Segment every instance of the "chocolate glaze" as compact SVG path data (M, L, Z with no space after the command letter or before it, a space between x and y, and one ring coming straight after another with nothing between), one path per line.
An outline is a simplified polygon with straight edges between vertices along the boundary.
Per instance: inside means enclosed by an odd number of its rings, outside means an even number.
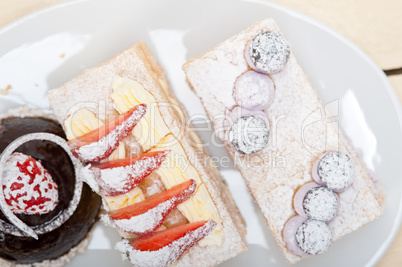
M20 263L30 263L39 262L48 259L55 259L65 254L73 247L83 240L91 228L98 218L101 201L100 197L96 194L84 183L80 202L74 214L60 227L48 233L39 236L38 240L28 237L18 237L0 232L0 257ZM48 223L58 216L62 211L68 207L69 202L73 196L75 177L73 164L64 150L51 142L47 141L30 141L19 147L16 151L26 154L40 161L49 172L54 180L58 184L59 192L59 201L55 209L47 214L39 215L18 215L18 217L28 225L33 227ZM43 132L52 133L66 139L66 137L61 126L56 122L49 119L38 117L28 117L24 118L16 117L12 117L1 120L0 125L0 154L8 144L17 138L28 133ZM0 220L8 222L4 215L0 212Z

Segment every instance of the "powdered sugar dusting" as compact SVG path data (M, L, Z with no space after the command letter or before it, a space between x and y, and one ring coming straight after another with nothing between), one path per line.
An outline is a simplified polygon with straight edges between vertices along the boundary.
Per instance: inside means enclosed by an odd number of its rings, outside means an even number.
M110 218L108 214L103 214L100 216L100 220L106 225L113 225L112 219ZM107 205L103 205L106 206L107 208Z
M168 266L176 261L183 253L197 242L202 239L206 236L212 231L216 224L213 220L209 220L202 226L193 231L186 232L186 235L174 241L170 244L156 251L142 251L134 249L130 244L128 240L122 240L116 244L116 249L122 253L123 260L127 259L135 266L149 267L160 266Z
M91 169L91 164L88 164L88 165L81 169L81 173L83 180L84 181L88 184L95 193L99 194L100 190L100 189L99 185L95 179L95 176Z
M299 246L303 251L309 254L314 255L318 255L323 253L328 250L332 242L332 236L331 231L325 222L310 219L302 224L297 231L296 235L296 239Z
M103 194L108 195L112 194L116 192L120 194L127 192L132 189L131 179L137 177L143 177L147 175L150 171L156 169L161 163L165 159L165 155L170 151L164 151L162 155L146 157L141 158L126 166L115 167L113 168L99 169L93 166L92 170L95 175L102 190L101 190Z
M337 151L331 151L322 157L318 164L317 170L318 174L321 179L322 183L332 190L339 191L343 190L349 187L353 183L354 175L354 170L353 163L350 157L345 153Z
M251 116L243 117L239 118L232 126L229 132L229 140L235 149L239 152L243 154L251 154L255 153L264 149L268 142L269 134L269 130L268 126L263 119L252 115Z
M6 164L3 175L3 191L5 199L10 208L11 211L16 214L44 214L53 210L56 206L58 202L58 189L57 185L53 180L51 176L39 161L21 153L13 153L7 161Z
M267 108L273 101L275 92L273 83L269 76L253 71L248 71L240 76L237 80L235 84L233 95L237 103L244 108L252 110L262 110Z
M130 131L126 129L132 129L145 113L146 111L146 106L142 105L139 105L134 112L130 115L128 119L124 120L120 125L118 125L106 135L98 141L82 146L75 150L76 153L80 159L86 162L95 162L100 160L109 156L118 145L121 139L127 136Z
M197 186L195 182L194 182L185 190L178 195L174 196L167 200L162 202L153 208L142 214L134 216L129 219L111 220L113 225L120 230L138 235L142 235L155 230L161 225L163 221L173 208L174 208L180 203L187 199L196 189Z
M324 139L327 150L336 150L347 151L355 167L355 180L350 189L339 194L339 215L329 224L335 240L357 229L376 218L382 213L382 206L376 198L382 198L379 193L370 189L372 183L368 177L367 170L362 160L358 157L346 138L339 130L336 123L328 123L328 120L322 122L312 123L305 127L305 143L301 138L300 130L305 126L305 119L318 110L324 111L330 122L329 114L297 62L294 56L291 52L288 62L280 72L270 75L275 85L275 99L265 112L271 116L284 118L272 130L272 137L277 136L276 143L269 143L265 149L251 156L240 156L235 150L224 138L223 124L225 112L234 108L235 102L232 94L235 82L238 77L250 69L243 54L248 42L258 34L264 32L280 32L277 24L271 19L266 19L255 24L200 56L187 62L183 67L189 82L202 103L218 135L225 143L229 153L234 160L246 181L268 224L271 231L287 260L291 263L298 262L301 258L287 249L281 233L285 224L295 213L292 203L295 192L302 185L312 181L311 171L314 160L322 154L318 152L312 153L310 149L303 145L307 143L313 147L322 147ZM260 168L254 164L258 158L263 162L273 162L264 168ZM278 160L282 160L283 166Z
M49 98L53 109L59 121L63 122L70 108L85 100L93 102L106 102L106 105L113 104L111 97L114 89L109 86L113 83L115 75L135 80L139 82L154 96L157 103L169 103L169 100L161 89L159 83L155 82L155 72L166 81L163 72L145 47L144 43L139 43L133 47L123 52L102 65L88 71L59 88L49 92ZM222 183L219 174L210 172L210 168L197 161L197 156L187 137L183 135L178 139L188 157L190 163L195 166L207 188L209 193L217 208L224 224L222 230L225 240L222 247L196 245L191 249L191 253L186 253L177 261L178 266L190 266L202 262L206 265L216 265L224 260L232 257L245 250L245 244L241 237L245 230L244 225L237 210L229 202L230 195L227 191L221 191L220 186L226 188ZM183 129L176 116L162 105L160 109L164 121L173 133L180 133ZM100 106L93 109L101 120L106 118L109 110ZM156 69L149 69L148 59L153 67L157 65ZM175 100L173 93L169 90L169 97Z
M61 213L51 222L37 227L34 230L28 226L12 213L4 199L2 183L3 179L0 180L0 205L3 213L13 225L8 224L0 221L0 230L7 233L18 236L30 236L38 239L37 235L49 232L57 228L65 222L73 213L77 207L80 200L82 189L82 181L80 175L80 170L82 167L82 163L73 156L67 143L63 138L49 133L30 133L22 136L16 139L8 145L0 156L0 176L2 176L4 167L11 154L23 143L33 140L45 140L53 142L65 150L74 164L76 180L74 190L74 195L67 208Z
M287 62L289 58L290 52L290 45L288 41L279 33L273 32L265 32L260 34L259 34L252 39L249 44L246 53L246 57L249 62L251 67L259 71L270 74L275 73L283 69Z
M139 234L143 234L154 230L158 228L162 224L163 220L169 212L175 205L175 201L172 199L161 203L155 207L142 214L129 218L131 219L114 220L113 222L114 226L120 230L131 233Z
M325 187L316 187L309 190L305 196L303 203L303 208L306 214L309 218L326 222L332 219L336 216L338 208L338 200L336 194L331 190Z

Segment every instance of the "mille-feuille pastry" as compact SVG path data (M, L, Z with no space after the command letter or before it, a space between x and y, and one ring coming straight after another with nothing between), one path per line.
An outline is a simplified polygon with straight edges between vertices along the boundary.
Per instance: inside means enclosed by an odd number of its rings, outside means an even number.
M291 51L289 42L284 38L275 22L271 19L266 19L253 25L198 57L187 62L183 67L190 85L200 99L215 129L216 134L224 143L260 208L272 233L288 262L294 263L307 256L320 254L326 251L333 241L357 229L381 215L383 207L383 197L358 154L334 122L304 74Z
M65 133L60 125L52 115L47 115L41 111L24 107L8 111L0 116L1 187L4 201L1 206L0 219L0 266L62 266L69 262L74 255L84 252L89 242L92 227L98 218L101 205L101 198L86 185L78 181L73 164L68 155L53 139L61 140L68 150ZM30 233L19 227L21 225L29 226ZM22 221L14 224L13 216ZM41 134L39 139L31 135Z
M58 119L64 126L72 153L83 162L87 164L83 171L86 181L101 195L108 213L102 218L105 223L117 229L123 238L115 247L122 252L123 259L127 259L135 266L166 266L174 263L180 266L203 265L208 266L215 265L244 251L247 247L243 239L245 232L245 224L218 172L209 164L199 159L203 152L194 147L181 119L185 115L169 87L163 71L144 44L141 42L101 65L88 71L60 87L49 92L50 103ZM192 138L198 138L193 133Z

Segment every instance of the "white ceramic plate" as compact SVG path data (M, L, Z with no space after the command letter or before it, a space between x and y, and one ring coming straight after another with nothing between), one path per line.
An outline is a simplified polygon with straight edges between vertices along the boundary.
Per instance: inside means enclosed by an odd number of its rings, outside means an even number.
M304 260L296 266L372 266L383 255L398 230L401 217L402 165L402 140L400 107L394 92L382 71L358 48L343 37L317 22L292 10L263 1L235 1L231 0L177 1L90 0L70 2L29 15L0 30L0 89L10 84L12 88L8 96L0 96L0 112L25 104L46 109L48 105L47 90L59 86L85 70L102 62L140 40L146 41L165 69L177 96L186 107L191 115L204 114L200 102L187 86L181 66L186 60L198 55L253 23L267 17L273 17L292 44L294 53L325 103L339 99L340 123L355 146L363 151L366 164L375 171L387 191L385 212L381 218L357 231L334 243L330 251L323 255ZM231 168L223 168L222 172L248 225L248 252L226 262L222 266L282 266L286 264L257 207L253 202L238 171ZM119 237L114 230L98 225L87 252L73 259L69 266L122 266L120 255L112 249ZM212 148L211 153L222 155L223 151Z

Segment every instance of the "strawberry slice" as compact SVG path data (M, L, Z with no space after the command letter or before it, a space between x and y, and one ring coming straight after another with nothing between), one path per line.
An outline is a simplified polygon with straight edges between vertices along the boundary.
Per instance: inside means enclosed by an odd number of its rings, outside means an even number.
M186 250L190 248L210 233L216 225L215 221L207 220L183 225L162 231L154 232L136 239L130 243L126 240L121 241L116 247L123 252L126 253L132 264L136 266L168 266L174 263Z
M107 158L117 147L120 141L126 137L133 129L146 112L147 107L144 103L136 106L127 112L119 116L115 119L97 129L90 132L68 142L69 145L73 154L82 161L86 163L98 162L103 159Z
M108 196L114 196L126 193L134 188L145 178L158 168L166 158L167 154L171 151L167 150L165 151L157 151L145 153L139 156L133 156L123 159L119 159L97 164L93 164L90 168L101 188L101 194Z
M191 179L173 187L161 193L143 201L108 213L114 226L120 230L138 235L143 235L154 231L161 226L163 221L173 208L186 200L195 192L197 185L195 181Z
M52 178L50 174L43 166L40 162L31 157L21 153L13 153L7 161L5 165L3 180L3 193L6 202L14 214L27 214L31 215L36 214L44 214L50 212L57 206L58 200L58 188L57 184Z
M187 235L193 231L199 228L207 223L207 221L200 221L196 222L183 225L173 228L151 233L145 236L140 237L131 242L130 244L135 250L146 251L156 251L164 247L169 245L173 242Z

